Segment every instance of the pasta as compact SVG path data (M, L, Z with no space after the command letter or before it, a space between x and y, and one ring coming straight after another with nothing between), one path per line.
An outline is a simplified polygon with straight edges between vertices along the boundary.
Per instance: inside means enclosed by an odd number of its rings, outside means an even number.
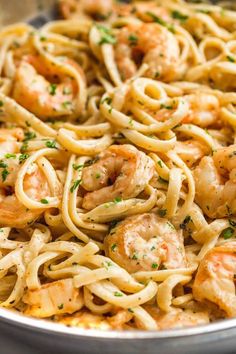
M102 329L133 329L160 330L204 324L220 319L236 316L235 276L236 272L236 177L236 92L236 13L231 9L205 3L187 3L182 0L133 2L126 3L109 0L61 0L59 4L63 19L48 23L37 30L29 25L21 23L2 28L0 34L0 294L1 306L38 318L44 318L69 326Z

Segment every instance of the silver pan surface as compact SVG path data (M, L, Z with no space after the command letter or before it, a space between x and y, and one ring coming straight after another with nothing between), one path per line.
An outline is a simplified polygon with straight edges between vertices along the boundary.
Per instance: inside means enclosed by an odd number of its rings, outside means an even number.
M4 309L0 309L0 354L37 354L41 353L50 354L135 354L213 354L217 354L236 353L236 319L226 320L213 323L205 326L157 332L155 331L108 331L86 330L75 328L71 328L50 322L46 321L29 318L15 312ZM19 21L26 21L36 27L40 27L45 23L57 17L57 11L55 5L56 0L0 0L0 26L2 26Z

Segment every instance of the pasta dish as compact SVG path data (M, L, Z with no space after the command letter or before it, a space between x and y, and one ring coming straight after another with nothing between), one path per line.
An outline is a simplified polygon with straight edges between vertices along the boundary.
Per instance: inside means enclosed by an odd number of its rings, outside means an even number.
M23 22L5 27L0 30L0 294L1 306L37 318L44 318L69 326L103 329L132 329L159 330L199 325L222 319L236 316L235 280L236 276L236 48L236 12L229 8L203 3L188 3L181 0L160 1L61 0L59 4L61 19L45 24L39 30Z

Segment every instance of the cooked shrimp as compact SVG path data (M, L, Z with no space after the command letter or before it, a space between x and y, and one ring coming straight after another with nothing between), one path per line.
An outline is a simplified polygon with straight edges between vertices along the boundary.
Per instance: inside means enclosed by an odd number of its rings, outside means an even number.
M201 325L209 323L209 318L206 312L198 312L196 313L190 310L183 310L178 308L174 309L170 312L166 313L160 310L155 306L147 305L143 308L154 318L158 326L158 329L161 330L179 328ZM140 328L139 322L136 318L136 325Z
M19 159L21 155L19 152L20 148L20 142L23 138L23 130L19 128L12 129L0 129L0 206L0 226L12 226L13 224L17 227L23 227L32 222L41 214L43 210L28 210L16 197L14 192L15 184L18 172L21 166ZM28 172L24 180L24 189L29 196L36 200L40 200L49 194L49 187L46 178L40 169L35 165L33 165L31 171Z
M17 198L14 192L15 183L20 166L18 162L20 154L16 154L16 158L14 159L1 160L7 167L3 169L1 167L2 177L0 183L0 226L12 226L13 224L17 227L22 228L26 226L37 219L44 210L42 205L42 209L30 210L23 205ZM36 164L32 170L26 176L24 180L24 189L28 196L35 200L39 201L43 199L50 194L49 187L46 178L41 170L40 170ZM3 182L3 171L7 171L9 173Z
M213 158L216 168L220 171L221 175L222 175L227 178L227 177L234 182L236 182L236 145L232 145L230 146L221 148L213 152Z
M75 0L60 0L60 10L62 14L63 17L68 18L80 18L84 16L88 17L89 16L98 21L107 19L113 12L114 8L113 4L113 0L79 0L81 1Z
M200 263L193 285L193 296L199 301L208 300L218 305L220 309L224 310L228 317L236 317L236 303L235 286L236 262L236 242L228 242L223 245L213 248L207 253Z
M135 147L127 144L128 145L112 145L98 156L98 161L89 166L84 168L82 174L82 182L81 184L86 191L88 191L83 200L83 207L90 210L99 205L113 200L118 197L125 199L136 197L139 193L143 191L145 187L154 174L154 164L152 160L142 152L137 150Z
M206 215L213 218L230 216L236 214L236 149L236 145L232 145L228 147L220 148L214 152L212 157L207 156L202 159L198 167L195 169L194 174L196 189L196 200Z
M76 81L67 76L58 75L58 73L53 73L51 68L47 68L43 60L38 56L27 56L22 60L17 69L14 82L13 97L17 102L27 109L41 118L48 118L53 117L68 116L76 113L76 107L75 98L78 90L75 82ZM75 67L81 74L82 70L74 61L68 59L67 62Z
M129 321L134 316L126 310L122 310L118 311L116 315L109 317L105 317L101 315L93 314L85 310L81 311L76 313L71 316L64 317L58 322L70 326L75 326L80 328L105 330L112 329L120 330L125 328L125 323Z
M26 294L23 298L23 300L27 305L25 313L32 316L36 317L41 318L49 317L57 314L72 313L81 309L83 305L83 298L78 289L74 288L73 283L73 279L64 279L62 280L54 281L54 282L42 285L41 288L33 290L28 290Z
M23 140L24 136L24 132L21 128L17 128L7 129L1 128L0 131L0 158L4 157L6 153L13 153L13 154L19 151L19 142Z
M191 123L204 128L219 122L219 118L220 108L218 99L214 95L203 93L194 94L183 96L183 99L189 103L189 107L188 114L184 118L181 123ZM175 111L170 107L166 108L165 107L152 114L157 121L164 121L170 117Z
M219 102L216 96L210 94L200 93L185 96L190 106L189 114L185 118L182 122L185 123L192 123L196 125L204 128L215 123L219 120L219 115L220 111Z
M118 5L116 1L114 1L113 10L113 16L115 15L119 17L127 17L127 16L131 17L140 18L142 21L147 22L153 22L153 17L158 18L162 20L167 22L170 21L170 17L168 11L163 7L158 6L156 2L154 1L147 1L149 2L143 1L138 1L132 4L119 4Z
M79 0L81 1L73 0L60 0L60 9L63 16L63 17L68 18L78 18L84 15L89 15L96 19L96 20L103 19L107 18L111 13L113 8L113 0Z
M101 315L93 314L87 311L83 310L78 312L77 312L71 316L64 317L60 320L58 322L67 326L77 327L82 328L88 329L92 329L107 330L112 329L112 327L107 320L107 318Z
M118 17L128 17L134 16L139 18L146 22L150 22L154 19L147 13L150 12L155 16L167 21L170 19L169 15L166 9L157 5L155 2L147 2L143 1L139 2L135 2L135 4L119 3L115 0L60 0L60 10L63 17L68 18L79 18L82 16L89 16L97 20L107 20L114 19Z
M145 23L143 24L131 24L124 27L118 31L117 38L117 43L115 46L115 59L122 78L127 79L131 77L136 73L138 66L142 63L148 64L148 69L145 75L152 78L157 78L166 81L175 80L178 70L179 48L178 43L174 35L164 27L156 23Z
M105 238L104 242L106 255L126 270L131 273L144 270L149 271L165 268L170 269L184 267L186 264L182 233L183 232L175 230L174 226L166 219L157 217L155 214L144 214L126 218L125 220L117 224L117 226L111 230L110 234Z
M191 140L187 140L185 141L177 141L175 145L174 151L178 154L189 167L191 167L198 161L206 154L208 153L208 148L202 143L196 140L196 141Z

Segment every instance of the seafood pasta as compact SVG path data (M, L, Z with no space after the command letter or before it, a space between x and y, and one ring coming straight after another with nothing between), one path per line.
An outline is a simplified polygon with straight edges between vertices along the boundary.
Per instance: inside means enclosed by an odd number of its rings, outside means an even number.
M109 0L61 0L59 6L64 19L48 23L38 30L24 23L2 28L0 34L0 294L1 306L38 318L45 318L70 326L103 329L136 329L159 330L204 324L217 320L236 316L235 278L236 270L236 48L236 11L218 6L171 1L121 2Z

